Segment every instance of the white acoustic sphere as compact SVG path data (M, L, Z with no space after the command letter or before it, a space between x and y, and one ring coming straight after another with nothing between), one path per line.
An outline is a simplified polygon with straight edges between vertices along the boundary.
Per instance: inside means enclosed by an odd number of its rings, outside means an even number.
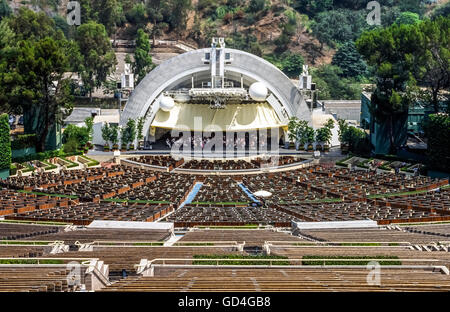
M255 82L250 86L249 91L250 96L253 100L261 102L266 100L266 99L268 95L268 90L264 83L260 82Z
M168 96L163 96L160 98L159 105L162 111L168 112L172 110L175 105L174 99L172 97Z

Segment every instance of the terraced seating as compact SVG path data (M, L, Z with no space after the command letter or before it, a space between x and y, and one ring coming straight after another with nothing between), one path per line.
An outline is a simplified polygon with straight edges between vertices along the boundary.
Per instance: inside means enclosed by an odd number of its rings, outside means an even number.
M324 202L322 203L315 203L293 204L287 205L283 203L280 205L272 205L276 209L294 216L306 221L344 221L369 219L378 221L380 225L395 222L408 222L414 219L418 220L423 219L424 221L428 218L432 219L434 218L438 219L447 216L433 212L423 211L418 211L411 209L405 209L379 206L373 203L359 202L354 202L332 203Z
M158 176L158 174L141 169L128 167L124 167L120 174L108 176L104 176L100 179L96 179L89 181L84 181L83 183L69 184L61 184L47 188L46 191L50 193L59 194L63 194L79 196L82 201L91 201L96 198L104 199L114 197L117 195L126 193L131 190L146 184L151 184Z
M31 237L35 237L39 238L39 237L53 233L57 233L63 228L53 226L31 225L22 224L6 223L0 222L0 240L9 240L22 239Z
M201 242L210 241L229 241L246 242L246 245L253 246L262 246L265 241L298 241L300 242L305 241L297 237L285 233L268 230L246 230L236 229L234 230L195 230L187 233L178 241L183 242L183 241L192 242L197 241Z
M187 195L194 184L195 180L195 176L189 175L182 175L167 173L160 173L157 179L150 183L139 186L125 193L119 194L115 198L138 200L167 201L175 204L179 204L183 198Z
M255 163L242 160L201 160L197 160L193 159L183 164L181 168L185 169L198 170L209 170L213 171L218 170L238 170L251 169L255 169L259 168Z
M280 211L271 208L223 205L221 206L212 204L208 205L199 204L197 205L186 205L183 207L178 209L166 219L171 222L174 222L175 227L191 227L199 225L205 225L203 226L214 225L241 226L251 224L269 224L280 227L290 226L291 220L296 219L289 215Z
M448 252L441 251L431 253L409 249L407 245L391 246L372 246L377 244L376 243L364 245L355 243L355 246L322 246L318 245L312 246L307 245L303 246L289 247L287 243L279 247L275 244L270 247L270 254L274 255L287 257L291 259L302 259L306 256L341 257L368 257L379 258L386 257L385 259L395 256L399 259L406 260L408 261L399 261L404 265L421 265L448 266L450 263L450 256Z
M172 206L168 204L149 203L147 204L134 204L107 202L100 202L96 203L90 202L85 202L76 206L62 207L57 207L50 209L27 212L6 217L7 219L41 221L67 222L79 225L87 225L96 219L101 220L132 221L153 221L159 218L173 210Z
M347 241L372 242L400 242L423 243L435 242L439 240L435 237L430 235L411 233L394 230L390 230L379 228L374 229L337 229L315 230L302 230L301 233L323 241L336 241L343 242Z
M238 186L238 182L231 177L227 176L220 177L214 176L208 176L202 181L203 185L200 189L195 198L195 201L200 202L243 202L248 202L252 200L242 191L242 189Z
M259 168L266 167L278 166L282 166L290 164L298 163L304 160L300 158L292 156L279 156L277 157L269 157L261 158L259 157L251 161L254 164Z
M421 211L432 212L430 213L437 212L443 214L450 214L450 188L449 188L438 191L440 192L431 192L423 194L407 195L395 196L384 199L377 200L377 205L384 205L397 208L408 209L413 209Z
M24 246L6 245L0 244L0 257L22 258L38 257L47 255L51 251L51 247L47 246Z
M189 268L191 269L166 269L167 273L161 272L161 276L149 277L132 277L125 279L106 287L102 291L191 291L199 292L224 291L282 291L286 292L301 291L427 291L450 291L450 281L447 275L419 269L381 269L381 285L368 285L367 280L367 272L365 268L360 269L330 268L304 268L300 269L292 268L281 269L277 268L271 269L266 268L206 269Z
M40 267L32 266L28 267L22 266L17 268L9 267L5 268L0 266L0 292L62 292L73 291L73 287L69 285L67 275L71 272L63 265L60 267Z
M298 163L304 160L298 157L288 156L281 156L277 157L267 157L263 158L259 157L255 159L248 161L240 159L238 160L205 160L207 159L199 160L194 159L186 162L180 167L184 169L199 170L208 170L215 171L219 170L223 171L230 170L244 170L259 169L265 167L275 167L290 164Z
M5 180L0 181L0 185L12 189L25 189L29 190L38 189L46 189L51 186L75 184L94 180L101 179L105 176L112 176L120 173L124 169L120 166L114 166L110 168L94 168L74 170L62 170L57 174L50 172L33 173L33 175L24 177L10 177Z
M141 259L146 259L150 260L158 258L171 258L192 259L193 255L200 254L241 254L241 252L235 251L230 247L153 247L142 245L139 247L131 247L127 246L115 247L94 247L94 251L71 251L64 253L58 254L58 258L98 258L109 265L110 274L120 272L124 269L132 273L136 271L135 265L139 264Z
M434 235L444 237L450 237L450 223L445 224L427 225L426 224L418 226L404 227L405 230L415 233L425 234L430 235Z
M273 195L265 201L268 203L289 203L300 202L308 200L322 199L326 197L326 191L325 193L320 190L308 188L302 184L287 180L291 173L280 172L282 173L274 173L249 176L251 175L242 176L242 183L252 192L256 192L260 190L270 191Z
M171 156L151 155L153 156L144 156L136 157L129 159L129 160L149 165L153 166L164 167L168 168L170 170L180 166L184 163L184 159L177 160L171 157Z
M74 231L63 232L45 235L39 237L40 240L54 240L63 241L67 244L72 244L77 241L81 243L90 243L96 241L162 241L170 237L171 233L167 231L161 230L120 229L107 229L85 228L80 228ZM29 238L29 240L34 240L34 238Z
M46 196L39 196L35 194L23 193L19 193L12 190L4 189L0 189L0 216L6 216L10 215L23 213L31 211L40 210L44 210L49 209L55 207L66 207L75 203L69 199L56 196L52 197Z

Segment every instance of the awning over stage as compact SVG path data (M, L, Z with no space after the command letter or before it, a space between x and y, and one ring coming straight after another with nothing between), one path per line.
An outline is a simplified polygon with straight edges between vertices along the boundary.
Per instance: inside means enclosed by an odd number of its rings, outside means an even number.
M211 109L208 104L197 104L175 103L174 107L170 112L158 111L151 126L161 128L181 130L202 131L235 131L252 130L283 127L287 125L282 124L272 107L267 103L241 104L227 104L224 109Z

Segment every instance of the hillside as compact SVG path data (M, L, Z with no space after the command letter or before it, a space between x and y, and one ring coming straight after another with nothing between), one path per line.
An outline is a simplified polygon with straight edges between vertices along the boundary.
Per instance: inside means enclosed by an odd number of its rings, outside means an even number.
M174 53L159 45L159 40L177 40L196 48L209 46L212 37L218 36L226 38L227 46L247 51L260 56L272 62L292 78L298 77L303 64L310 64L313 76L320 89L320 97L326 99L332 98L351 99L359 97L361 83L371 83L371 71L365 64L353 44L362 32L375 28L367 23L366 18L370 11L366 9L367 0L145 0L79 0L81 7L81 15L82 23L92 20L104 25L111 39L134 40L138 29L144 29L150 36L153 47L152 56L157 64ZM449 14L450 0L380 0L382 26L388 26L394 23L416 23L422 19ZM65 13L68 0L0 0L7 3L15 12L23 5L35 11L43 11L57 21L57 25L70 35L70 27L65 24Z

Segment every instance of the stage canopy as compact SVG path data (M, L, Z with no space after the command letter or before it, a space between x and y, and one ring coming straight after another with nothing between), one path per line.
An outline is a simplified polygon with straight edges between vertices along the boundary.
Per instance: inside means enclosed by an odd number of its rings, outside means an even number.
M207 104L189 104L176 102L174 107L168 112L161 110L158 111L154 120L151 126L154 128L174 129L184 131L217 131L221 130L226 131L242 131L273 128L279 128L287 125L282 124L272 107L267 103L241 104L227 104L224 109L213 109Z

